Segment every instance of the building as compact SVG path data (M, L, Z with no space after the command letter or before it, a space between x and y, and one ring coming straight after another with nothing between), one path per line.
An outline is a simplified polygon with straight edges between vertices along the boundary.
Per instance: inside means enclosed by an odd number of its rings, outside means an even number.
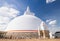
M49 30L46 28L48 28L45 24L40 18L36 17L34 13L32 11L31 13L29 7L27 7L27 9L24 13L24 15L22 15L12 20L8 25L5 31L7 32L6 35L7 38L19 39L24 38L22 39L29 38L29 39L32 38L44 38L49 37Z

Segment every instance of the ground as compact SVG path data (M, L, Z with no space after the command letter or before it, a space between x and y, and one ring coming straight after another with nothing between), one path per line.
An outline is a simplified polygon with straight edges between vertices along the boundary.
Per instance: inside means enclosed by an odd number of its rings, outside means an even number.
M0 39L0 41L60 41L60 39Z

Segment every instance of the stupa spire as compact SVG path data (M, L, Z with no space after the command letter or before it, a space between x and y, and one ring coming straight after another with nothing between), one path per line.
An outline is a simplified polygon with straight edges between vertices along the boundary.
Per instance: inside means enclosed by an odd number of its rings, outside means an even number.
M26 11L30 12L30 10L29 6L27 6L27 10Z
M27 8L25 12L24 11L24 15L34 15L34 13L30 11L30 9L28 5Z

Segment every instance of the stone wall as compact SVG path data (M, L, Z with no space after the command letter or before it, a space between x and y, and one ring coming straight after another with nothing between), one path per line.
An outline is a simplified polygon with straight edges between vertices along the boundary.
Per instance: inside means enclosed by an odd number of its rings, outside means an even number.
M39 37L38 32L7 32L5 36L6 38L13 39L24 39L29 38L27 39L36 38L40 38L38 37L43 38L49 38L49 31L47 30L40 30L40 35Z
M38 33L36 32L7 32L5 37L11 39L24 39L28 38L29 39L34 38L38 38Z

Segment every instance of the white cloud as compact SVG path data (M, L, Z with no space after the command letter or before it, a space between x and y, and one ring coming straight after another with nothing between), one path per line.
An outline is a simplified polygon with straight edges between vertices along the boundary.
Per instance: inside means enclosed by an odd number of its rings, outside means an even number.
M1 31L5 29L6 26L7 28L7 24L8 24L10 20L9 17L0 16L0 29Z
M53 26L55 26L57 24L57 20L49 19L45 21L47 22L45 23L48 23L48 25Z
M48 20L46 20L46 22L50 22L52 20L50 19Z
M9 17L0 16L0 24L3 23L8 23L10 21Z
M57 0L46 0L46 3L51 3Z
M49 25L54 26L56 25L57 21L55 20L53 20L49 22Z
M3 6L1 7L0 8L0 15L4 16L15 17L19 14L19 11L13 8Z
M57 31L60 31L59 28L60 30L60 27L58 27L57 22L57 20L50 19L45 21L49 24L48 25L49 31L53 33L53 34Z
M12 7L11 8L9 4L6 5L0 7L0 30L4 30L7 26L11 19L11 18L15 18L17 15L18 17L19 11Z

